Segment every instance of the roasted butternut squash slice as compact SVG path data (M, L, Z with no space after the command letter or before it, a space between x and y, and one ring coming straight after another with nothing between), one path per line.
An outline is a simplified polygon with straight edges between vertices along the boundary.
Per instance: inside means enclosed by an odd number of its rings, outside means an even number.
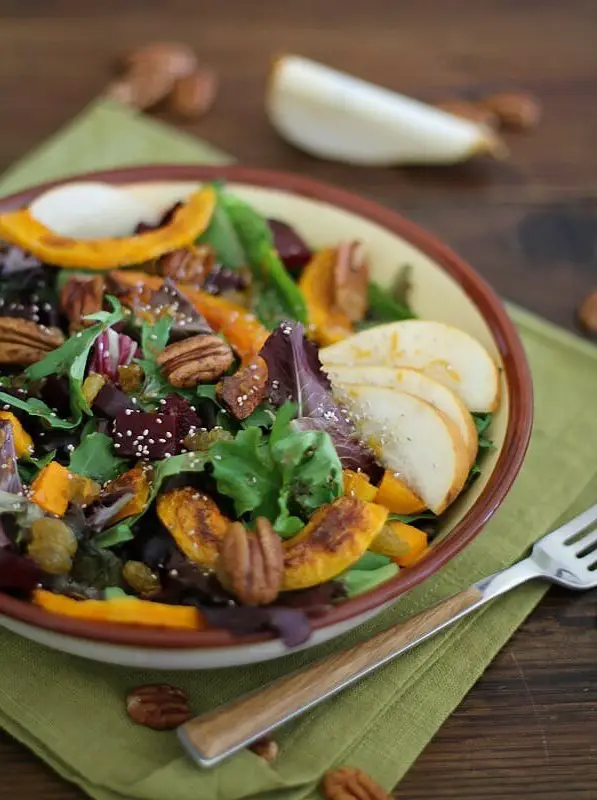
M32 491L30 499L47 512L62 517L66 511L71 498L71 482L73 478L72 473L65 467L56 462L52 461L42 469L34 480L31 486Z
M353 332L353 326L348 316L334 309L333 294L333 275L337 252L336 248L326 248L316 253L305 267L299 281L299 287L303 293L307 302L312 337L321 347L334 344L350 336Z
M148 503L150 491L150 477L151 471L141 465L138 465L114 479L107 484L104 490L105 495L121 490L130 491L134 493L133 497L120 511L113 519L113 523L129 517L142 513Z
M6 411L0 411L0 420L4 420L10 422L12 429L13 439L17 458L20 458L33 452L33 441L30 435L26 432L18 418L12 412Z
M428 548L428 538L425 532L411 525L397 521L390 521L384 525L381 531L372 541L369 549L377 553L388 556L401 566L407 567L415 563Z
M366 474L346 469L343 472L344 492L345 496L355 498L367 502L372 502L375 500L378 488L371 484Z
M191 487L183 487L166 492L160 495L157 501L157 512L161 521L175 540L181 551L193 562L203 567L215 567L219 552L219 546L225 535L230 524L230 520L222 514L214 501L207 495Z
M46 263L62 267L94 269L112 269L123 266L138 264L158 257L171 250L191 244L207 227L212 217L216 202L216 196L212 187L205 187L194 193L174 214L170 223L158 229L128 237L95 239L76 239L56 234L34 218L27 208L0 214L0 238L33 254Z
M386 507L391 512L397 514L415 514L425 510L425 505L421 499L399 478L394 475L391 470L386 470L384 474L376 495L375 502Z
M285 543L283 590L290 590L306 588L328 581L347 569L363 555L386 522L388 511L381 506L345 496L319 508L312 516L303 530L295 537Z
M200 630L208 626L198 609L188 606L177 606L142 600L131 597L108 600L88 600L80 601L43 590L35 590L32 597L34 603L49 612L76 619L123 624L189 630Z

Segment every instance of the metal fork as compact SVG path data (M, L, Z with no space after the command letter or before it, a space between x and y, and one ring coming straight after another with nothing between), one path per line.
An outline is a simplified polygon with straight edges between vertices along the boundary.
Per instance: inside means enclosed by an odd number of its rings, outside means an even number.
M309 667L290 674L225 706L191 720L178 729L179 738L190 756L202 766L210 767L320 703L497 597L530 580L541 578L578 591L597 587L597 504L537 541L529 557L474 584L469 588L349 649L333 654Z

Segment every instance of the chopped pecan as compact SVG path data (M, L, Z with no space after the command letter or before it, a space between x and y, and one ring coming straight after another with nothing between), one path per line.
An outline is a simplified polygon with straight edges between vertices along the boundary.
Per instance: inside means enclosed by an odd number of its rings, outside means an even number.
M59 329L46 327L25 319L9 317L2 317L0 321L0 364L31 365L43 359L47 354L61 345L64 341L64 336Z
M218 379L233 363L234 357L229 345L216 335L205 334L195 336L169 345L158 355L157 361L170 384L178 388L188 388L196 386L201 382L212 382Z
M343 243L338 247L333 276L333 290L334 306L337 311L345 315L353 322L358 322L364 318L367 308L367 295L369 272L362 245L358 242Z
M215 262L215 253L211 245L203 245L195 246L191 245L185 248L179 248L163 255L158 260L156 266L158 274L166 278L170 278L174 281L192 285L198 288L203 285L207 276L211 271Z
M131 719L138 724L158 730L171 730L188 721L191 717L187 694L181 689L165 684L156 684L139 687L129 693L126 699L127 712Z
M249 749L258 756L268 763L273 763L277 757L279 752L279 747L276 741L266 736L250 745Z
M255 531L249 531L239 522L231 523L220 547L220 552L216 567L216 572L223 586L234 594L238 600L247 605L265 605L274 601L279 593L284 569L283 546L280 538L273 529L269 521L263 517L258 517Z
M223 378L218 384L216 390L217 396L228 408L233 416L239 420L244 420L258 407L265 398L267 391L268 373L267 364L263 358L256 356L246 363L233 375Z
M69 329L71 334L85 327L92 325L94 321L83 319L88 315L101 310L103 305L105 281L102 275L87 277L73 276L63 285L60 295L60 306L69 321Z
M593 334L597 333L597 291L593 291L587 295L578 308L578 318L583 328L588 332Z
M322 791L327 800L391 800L390 796L371 778L361 770L350 767L342 767L338 769L329 771L324 775L321 786Z

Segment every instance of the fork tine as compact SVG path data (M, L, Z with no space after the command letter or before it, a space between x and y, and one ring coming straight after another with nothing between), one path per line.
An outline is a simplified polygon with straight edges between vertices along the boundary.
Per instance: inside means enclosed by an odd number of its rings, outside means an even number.
M597 556L594 552L593 548L597 543L597 529L572 544L576 557L583 558L591 554L595 559ZM584 553L584 551L592 551L588 552Z
M549 537L557 538L560 542L564 543L571 538L581 532L594 522L597 521L597 503L591 507L549 534Z

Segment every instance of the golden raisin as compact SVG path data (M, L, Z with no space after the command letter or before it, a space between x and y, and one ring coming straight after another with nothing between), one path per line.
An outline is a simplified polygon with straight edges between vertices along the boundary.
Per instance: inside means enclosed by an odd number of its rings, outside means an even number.
M99 392L105 384L106 380L104 376L98 373L90 373L85 379L82 386L82 394L89 407L93 404Z
M123 391L130 393L136 392L141 388L144 374L142 368L136 364L130 364L117 367L118 381Z
M59 575L68 573L72 567L72 560L77 551L77 541L73 532L65 523L60 520L48 517L44 517L33 522L30 531L31 540L28 547L28 556L45 571L51 574Z
M123 576L126 581L133 590L142 595L149 595L161 589L161 584L158 575L153 572L149 566L142 562L134 561L127 561L123 568Z
M222 441L229 441L233 439L232 434L221 428L215 428L209 431L202 429L189 434L184 438L183 445L189 450L197 452L202 451L207 451L213 442Z

